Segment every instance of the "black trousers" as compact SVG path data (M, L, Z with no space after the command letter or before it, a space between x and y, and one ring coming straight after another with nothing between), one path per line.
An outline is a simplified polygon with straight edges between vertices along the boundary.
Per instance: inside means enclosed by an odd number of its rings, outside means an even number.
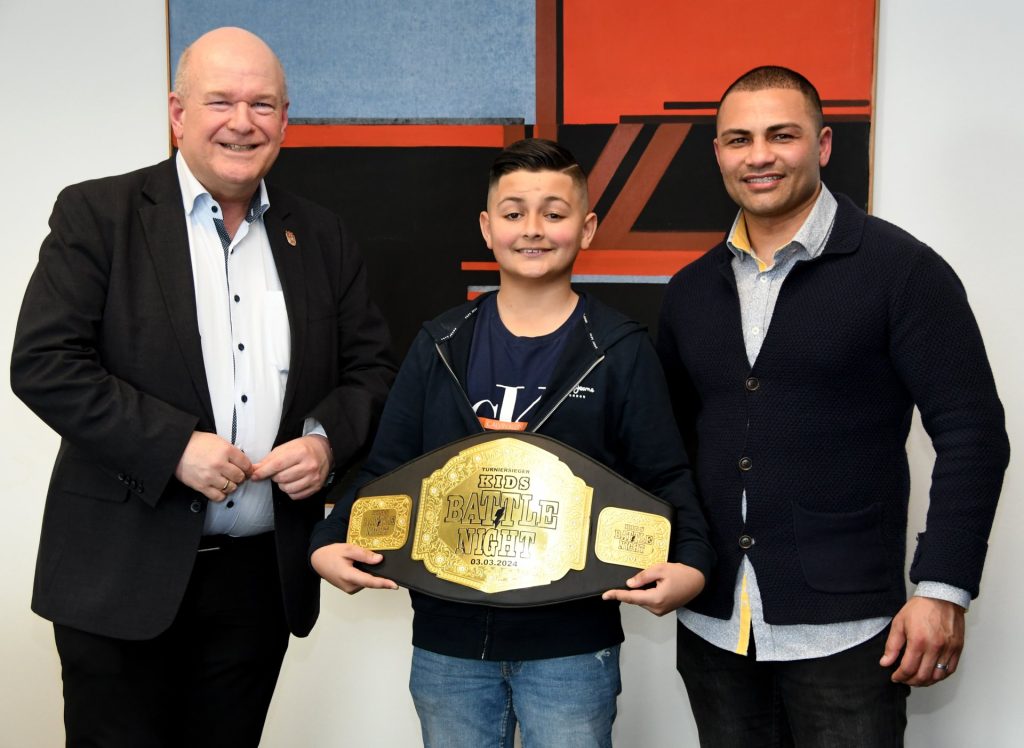
M242 539L207 539L204 545L212 547L200 551L180 610L170 628L153 640L130 641L101 636L54 624L55 638L62 665L67 745L82 748L89 746L144 748L257 747L289 638L282 600L273 533Z
M896 667L884 668L879 665L889 628L861 644L827 657L790 661L755 661L753 648L748 657L720 649L678 624L677 667L684 680L703 748L896 748L903 745L909 687L889 680Z

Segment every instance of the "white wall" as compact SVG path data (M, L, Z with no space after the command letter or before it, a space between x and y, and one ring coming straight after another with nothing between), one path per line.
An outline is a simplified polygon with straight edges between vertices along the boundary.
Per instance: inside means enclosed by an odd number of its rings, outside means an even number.
M935 246L961 274L981 325L1007 413L1011 441L1024 444L1024 397L1013 387L1024 375L1017 325L1024 309L1017 283L1024 277L1024 256L1018 247L1016 212L1024 161L1019 141L1024 130L1024 103L1019 99L1024 7L1013 0L997 0L974 7L975 16L954 0L882 0L881 13L874 210ZM5 271L0 281L0 352L9 351L15 318L56 193L63 185L152 163L167 154L163 0L97 0L93 2L5 0L0 5L0 98L6 111L0 121L0 225L4 226ZM266 746L417 745L418 729L407 692L410 617L406 593L363 593L353 598L325 588L323 616L311 638L293 641L263 740ZM0 535L0 746L54 746L62 743L60 674L50 627L27 610L42 502L57 439L2 386L0 390L0 469L4 510ZM1019 501L1021 473L1011 466L992 538L982 594L968 616L967 647L958 674L943 686L915 692L910 703L909 746L1015 746L1024 744L1024 727L1015 680L1024 662L1018 641L1024 606L1013 561L1021 562L1011 538L1024 519ZM673 621L627 609L624 682L615 739L623 746L693 745L697 742L682 686L674 672ZM909 442L915 482L911 536L922 526L931 456L927 438L917 426Z
M1024 447L1024 396L1016 390L1024 375L1020 322L1024 309L1024 296L1015 283L1024 277L1024 255L1019 248L1020 175L1024 173L1024 151L1020 146L1024 123L1020 76L1024 68L1024 6L1014 0L967 4L957 0L882 0L878 62L878 105L873 212L905 228L935 248L954 266L964 283L981 328L1007 417L1007 427L1017 458ZM1019 676L1024 660L1019 638L1024 615L1024 597L1020 593L1021 557L1013 539L1024 518L1020 499L1024 482L1019 459L1011 460L992 536L980 595L968 613L966 646L957 674L941 687L916 691L911 700L908 746L1024 746L1024 715L1021 711ZM917 424L909 442L913 484L910 538L923 526L932 454L928 438Z
M21 297L30 275L56 194L63 186L92 177L128 171L168 155L165 97L160 94L167 86L164 3L160 0L105 0L87 3L70 0L0 0L0 101L5 113L0 119L0 224L6 228L0 243L4 269L0 276L0 347L3 376L0 401L0 581L0 747L38 747L63 745L60 667L52 642L52 627L29 611L35 549L41 520L43 497L59 440L10 393L7 364Z

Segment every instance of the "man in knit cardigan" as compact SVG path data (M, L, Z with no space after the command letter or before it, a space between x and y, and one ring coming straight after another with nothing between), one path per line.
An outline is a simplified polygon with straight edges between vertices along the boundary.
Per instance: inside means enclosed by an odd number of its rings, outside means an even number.
M866 214L845 196L831 194L819 177L831 154L832 130L824 125L819 94L804 77L786 68L764 67L747 72L726 90L719 107L714 148L726 188L740 209L727 240L674 276L665 295L658 340L681 429L691 442L700 492L719 561L702 594L679 611L678 668L685 682L703 745L902 746L909 686L930 686L955 674L964 638L964 614L979 585L989 534L1009 454L1004 418L980 334L959 279L937 254L902 230ZM936 451L926 531L918 536L909 578L917 587L908 601L904 576L909 477L905 445L915 404Z

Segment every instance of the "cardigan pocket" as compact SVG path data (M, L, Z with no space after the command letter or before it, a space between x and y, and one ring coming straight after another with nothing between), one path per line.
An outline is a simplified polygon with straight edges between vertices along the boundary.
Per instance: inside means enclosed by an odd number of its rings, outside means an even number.
M797 504L793 505L795 534L799 559L805 580L812 589L828 593L858 593L884 590L889 588L885 549L882 534L882 504L876 503L854 512L836 513L811 511Z

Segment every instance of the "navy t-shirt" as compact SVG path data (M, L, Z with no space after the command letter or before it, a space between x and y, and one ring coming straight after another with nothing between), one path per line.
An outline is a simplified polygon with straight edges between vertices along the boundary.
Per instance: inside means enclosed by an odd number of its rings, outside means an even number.
M500 320L496 294L485 299L479 307L471 347L467 376L468 395L474 411L486 430L526 430L530 418L550 381L569 333L584 315L584 303L581 297L569 318L556 330L543 336L521 337L513 335Z

